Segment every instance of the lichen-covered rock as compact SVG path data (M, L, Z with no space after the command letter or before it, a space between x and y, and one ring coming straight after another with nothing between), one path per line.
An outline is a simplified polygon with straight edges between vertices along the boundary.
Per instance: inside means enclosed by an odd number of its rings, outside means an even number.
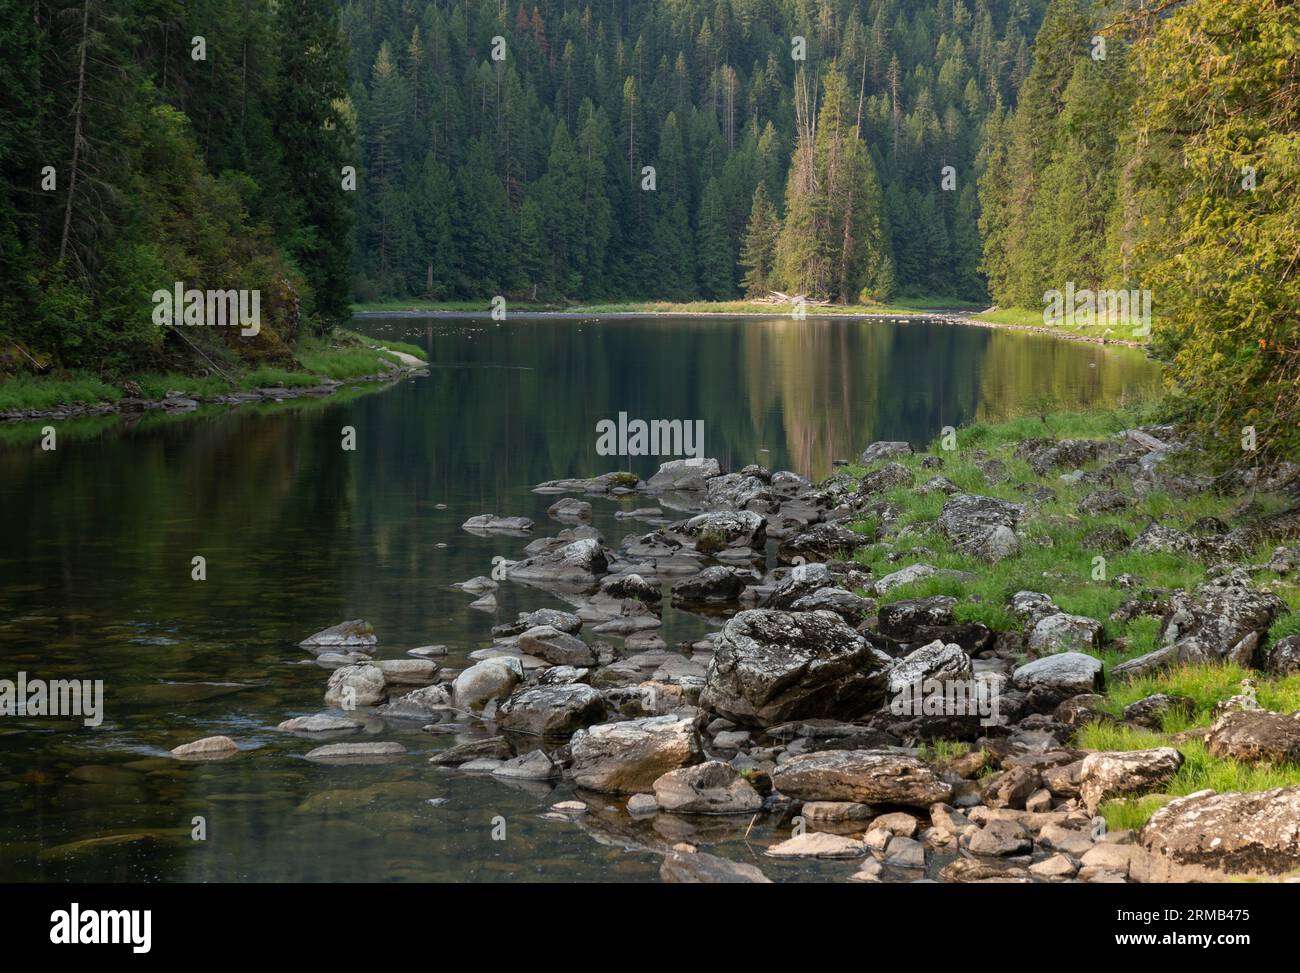
M695 575L676 582L672 588L672 599L675 603L690 604L725 603L737 601L747 585L756 580L752 573L727 566L715 566L707 568Z
M1168 714L1179 713L1189 716L1196 706L1194 700L1184 696L1157 693L1136 701L1126 706L1122 714L1125 721L1158 730L1162 727L1164 718Z
M749 510L708 512L673 524L663 530L664 536L692 546L704 553L730 548L748 548L761 551L766 542L766 523L763 517Z
M1092 753L1084 758L1080 771L1080 793L1090 814L1096 814L1101 803L1112 798L1130 796L1154 790L1170 780L1184 762L1183 754L1171 747L1162 747L1148 750Z
M496 723L504 730L546 737L568 737L578 730L604 720L607 713L605 699L599 691L580 683L536 686L517 690L499 707Z
M913 450L909 443L901 441L877 441L869 445L860 456L860 465L869 466L879 461L912 454Z
M823 611L794 613L767 609L756 609L740 613L726 623L709 666L700 706L744 726L767 726L795 719L816 717L854 718L883 700L886 682L884 668L889 660L835 614Z
M1215 659L1235 662L1246 667L1251 664L1254 650L1273 623L1287 608L1279 596L1256 589L1242 572L1231 572L1200 586L1193 592L1179 592L1171 597L1169 611L1162 621L1160 637L1165 646L1193 638L1198 640Z
M785 540L778 547L778 560L785 564L795 563L794 559L799 556L807 562L820 562L851 557L856 551L873 543L873 538L833 523L820 523Z
M1140 844L1149 854L1145 861L1134 860L1134 867L1142 870L1133 876L1143 881L1177 881L1220 880L1229 875L1277 876L1300 868L1300 786L1260 792L1218 794L1210 789L1173 800L1155 812L1140 833Z
M904 643L911 641L917 629L922 626L951 625L954 621L953 611L958 601L952 596L937 595L924 598L903 600L881 606L878 613L878 625L880 633Z
M909 686L923 687L927 680L968 680L972 678L973 667L971 658L957 645L944 643L937 640L914 651L897 661L889 671L889 690L891 694L901 693Z
M890 463L865 475L861 480L858 493L862 496L871 496L902 487L914 486L915 480L914 474L907 467L897 463Z
M1300 672L1300 635L1292 635L1279 639L1264 652L1261 667L1270 674L1282 676L1290 675Z
M870 750L835 750L801 754L776 767L772 774L773 786L782 794L800 801L836 801L869 804L893 804L927 809L933 803L946 803L951 800L952 788L927 765L915 757L890 751Z
M1239 710L1223 714L1215 721L1206 737L1207 748L1212 755L1244 762L1300 763L1300 719L1271 712Z
M1028 633L1026 645L1031 654L1042 656L1067 651L1084 652L1101 650L1102 624L1090 618L1060 612L1039 618Z
M560 548L515 562L507 570L507 576L512 580L543 585L551 584L560 585L594 586L608 568L607 558L599 542L591 538L586 538L568 544Z
M1021 504L972 494L955 496L945 502L938 520L939 531L959 549L989 560L996 560L1015 552L1012 548L1018 549L1018 542L1013 546L1006 535L1014 536L1014 530L1026 510Z

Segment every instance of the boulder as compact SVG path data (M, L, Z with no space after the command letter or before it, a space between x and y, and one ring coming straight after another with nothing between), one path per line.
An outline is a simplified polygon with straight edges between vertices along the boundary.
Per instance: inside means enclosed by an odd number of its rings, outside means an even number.
M453 697L457 706L464 709L475 710L480 709L491 700L506 698L523 677L523 666L519 659L507 655L481 661L459 673L453 683Z
M1261 667L1270 674L1282 676L1290 675L1300 672L1300 635L1290 635L1277 640L1263 655Z
M533 521L526 517L501 517L490 514L482 514L471 517L462 524L462 528L471 532L493 532L497 531L512 532L524 532L531 531L533 527Z
M1169 611L1162 621L1160 637L1163 645L1171 645L1192 638L1204 645L1213 659L1231 661L1247 667L1251 664L1254 648L1267 633L1272 624L1287 609L1285 604L1277 595L1256 589L1242 573L1232 572L1200 586L1192 593L1178 592L1171 597Z
M300 642L300 646L312 648L360 647L376 645L378 641L371 624L361 618L343 622L319 632Z
M451 704L451 695L446 685L432 685L411 692L391 700L382 707L381 712L383 716L392 718L428 720Z
M542 659L553 665L581 667L595 665L596 655L587 644L576 636L560 630L550 625L539 625L519 634L518 646L521 651Z
M542 749L536 749L530 752L513 757L502 762L492 770L493 776L510 779L546 781L559 777L562 768Z
M654 783L655 798L660 809L667 812L714 814L751 814L762 807L762 799L752 786L727 763L714 760L700 764L671 771L658 778Z
M587 538L567 544L560 548L515 562L507 570L507 575L511 580L542 585L552 584L585 586L596 585L599 576L607 572L608 564L605 553L598 541Z
M937 640L914 651L897 661L889 671L889 693L894 694L902 693L908 686L923 688L926 680L970 680L973 674L972 659L956 644L945 644Z
M910 642L919 626L930 626L951 625L954 621L953 611L958 601L954 598L943 594L924 598L903 600L881 606L878 613L878 628L881 633L900 642Z
M426 685L433 681L439 668L439 664L427 659L411 658L413 659L380 660L373 664L382 671L386 683L390 685Z
M971 854L997 857L1024 854L1030 852L1033 844L1031 836L1024 826L1015 820L993 819L988 821L980 828L966 832L961 840Z
M1028 633L1026 647L1033 655L1044 656L1065 651L1072 652L1100 651L1101 646L1102 624L1090 618L1061 612L1040 617Z
M698 763L703 758L700 739L692 719L667 715L612 723L598 724L576 734L570 744L573 761L570 772L577 787L608 793L638 794L652 790L654 782L669 771Z
M538 686L516 690L498 709L496 720L499 727L504 730L546 737L567 737L582 728L606 719L606 702L600 692L579 682L557 685Z
M861 840L841 836L822 832L806 832L768 847L764 853L773 858L816 858L845 859L862 858L867 854L867 848Z
M1195 700L1182 696L1157 693L1131 703L1124 708L1122 716L1125 721L1157 730L1162 729L1165 714L1179 713L1190 716L1195 707Z
M1092 753L1084 758L1080 772L1080 793L1090 814L1096 814L1101 803L1112 798L1132 796L1153 790L1169 781L1185 761L1182 754L1172 747L1162 747L1148 750Z
M1013 545L1014 530L1026 511L1022 505L980 495L957 495L945 502L938 520L938 530L959 549L990 560L996 560L1018 550L1018 540Z
M797 755L776 767L772 774L774 787L789 798L804 801L839 801L869 804L890 804L927 809L931 804L951 801L952 787L935 774L930 767L915 757L890 751L872 750L831 750Z
M369 662L339 667L330 675L324 697L325 705L345 709L351 709L357 706L370 706L383 702L387 696L385 676L381 669Z
M1267 791L1220 794L1207 790L1173 800L1155 812L1140 833L1140 845L1149 853L1145 861L1134 860L1135 877L1143 881L1172 881L1221 880L1229 875L1278 876L1300 868L1300 785Z
M1274 763L1300 763L1300 719L1271 712L1246 710L1225 713L1214 722L1206 737L1207 748L1212 755L1248 763L1264 761Z
M869 445L860 456L860 465L869 466L878 461L912 454L913 450L909 443L901 441L877 441Z
M662 882L676 884L772 884L770 880L755 866L700 852L683 852L673 851L665 856L659 873Z
M662 464L659 469L646 483L647 490L654 492L677 491L695 491L707 489L707 480L720 474L720 466L716 459L704 459L691 458L671 461Z
M305 759L315 762L331 764L366 763L385 763L390 762L406 752L406 748L398 742L364 742L332 744L318 747L305 754Z
M1104 688L1104 668L1100 660L1080 652L1063 652L1032 661L1016 668L1012 675L1012 682L1016 688L1027 691L1042 690L1049 694L1054 694L1063 699L1073 695L1098 692Z
M880 703L885 696L885 658L837 615L825 611L798 613L758 608L740 613L726 623L710 663L699 705L740 725L761 727L801 718L854 718Z
M888 573L877 580L871 587L871 591L878 595L883 595L893 588L919 581L937 574L937 569L927 564L913 564L894 572Z
M711 566L693 576L679 581L672 586L672 601L679 603L691 604L736 602L747 585L755 580L753 573L726 566Z
M589 502L567 497L557 501L548 508L547 512L549 516L563 520L575 520L585 522L590 522L592 518L592 506Z
M763 517L751 511L742 510L738 511L716 511L700 514L687 520L675 523L664 529L664 533L670 538L693 546L702 553L712 553L727 548L744 548L762 550L766 542L766 523Z
M821 562L850 557L857 551L872 544L873 538L834 523L821 523L784 540L778 548L778 561L786 564L795 563L795 557L801 557L807 562Z
M862 496L870 496L885 492L902 487L909 487L915 484L914 474L907 467L897 463L890 463L865 475L861 480L858 493Z

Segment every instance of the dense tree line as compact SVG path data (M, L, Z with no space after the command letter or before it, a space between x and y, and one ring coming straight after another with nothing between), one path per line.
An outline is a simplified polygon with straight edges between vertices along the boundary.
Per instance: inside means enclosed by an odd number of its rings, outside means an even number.
M350 296L351 201L340 186L342 166L351 161L353 138L347 99L347 58L334 5L306 0L0 0L0 334L22 342L24 356L107 371L136 368L190 352L153 323L151 293L179 281L192 288L235 288L262 291L263 334L240 349L256 356L281 357L301 327L321 326L346 315ZM230 336L194 333L187 339L212 346Z
M485 299L494 294L559 297L733 298L775 287L845 301L912 293L983 297L976 184L984 125L1001 117L1030 68L1029 49L1046 0L636 0L608 5L579 0L346 0L341 19L351 45L351 98L357 118L362 177L357 203L355 274L358 297L412 296ZM947 188L940 179L945 165L955 173Z
M985 267L993 299L1001 305L1043 308L1048 290L1150 291L1153 348L1172 365L1168 373L1174 395L1211 434L1225 456L1247 462L1300 454L1300 250L1300 6L1276 0L1234 4L1195 0L1174 4L1092 4L1082 0L1052 0L1035 43L1033 63L1014 113L988 126L980 201ZM1114 325L1121 336L1141 322L1131 313Z

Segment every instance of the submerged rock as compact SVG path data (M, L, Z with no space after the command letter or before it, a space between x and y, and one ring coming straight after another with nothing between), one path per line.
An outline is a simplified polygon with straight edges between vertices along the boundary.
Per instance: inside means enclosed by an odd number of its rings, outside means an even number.
M305 758L314 762L331 763L349 763L388 762L406 752L405 747L397 742L375 742L373 743L350 743L330 744L313 749L306 754Z
M359 647L376 645L378 641L371 624L361 618L343 622L316 633L299 643L302 647L317 648Z
M238 752L238 745L229 737L220 735L203 738L171 749L172 755L179 758L199 760L214 760L223 759L233 755Z

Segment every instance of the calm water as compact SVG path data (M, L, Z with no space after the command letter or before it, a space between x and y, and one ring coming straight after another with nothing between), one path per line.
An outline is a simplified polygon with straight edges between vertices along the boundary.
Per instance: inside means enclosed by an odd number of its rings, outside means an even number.
M817 477L876 438L928 442L944 426L1004 414L1048 391L1066 408L1140 398L1159 378L1138 353L1035 336L940 324L754 319L470 320L393 317L357 322L372 334L421 344L430 351L431 371L383 391L184 417L109 418L60 424L57 451L39 449L40 423L0 427L0 675L103 680L106 716L98 729L51 718L0 718L0 880L657 880L660 859L649 847L686 839L707 850L759 864L774 877L849 875L853 865L776 865L761 856L778 822L759 822L745 839L745 821L659 817L640 825L596 799L585 820L545 818L548 806L573 794L567 785L510 784L434 768L426 757L457 739L379 723L367 739L401 741L410 753L392 766L322 767L302 759L314 743L274 731L280 720L321 710L326 675L295 643L328 624L358 616L371 620L380 638L377 658L401 658L414 645L446 643L453 668L490 641L490 626L523 610L562 604L535 590L503 586L497 616L467 609L470 598L447 585L489 572L494 554L516 557L526 539L471 537L458 524L478 512L532 516L540 534L557 528L530 485L545 479L596 474L619 465L595 454L595 423L625 410L631 418L703 419L706 451L732 470L752 461ZM217 733L236 738L244 752L222 763L183 763L165 755L179 743ZM645 526L614 519L615 502L596 500L596 522L611 545ZM671 643L703 634L707 622L666 609L664 637ZM189 578L194 555L207 558L207 581ZM356 429L356 452L339 448L343 426ZM207 840L191 840L196 815L206 819ZM506 840L492 839L497 816L506 819ZM631 468L650 473L658 461L636 460Z

